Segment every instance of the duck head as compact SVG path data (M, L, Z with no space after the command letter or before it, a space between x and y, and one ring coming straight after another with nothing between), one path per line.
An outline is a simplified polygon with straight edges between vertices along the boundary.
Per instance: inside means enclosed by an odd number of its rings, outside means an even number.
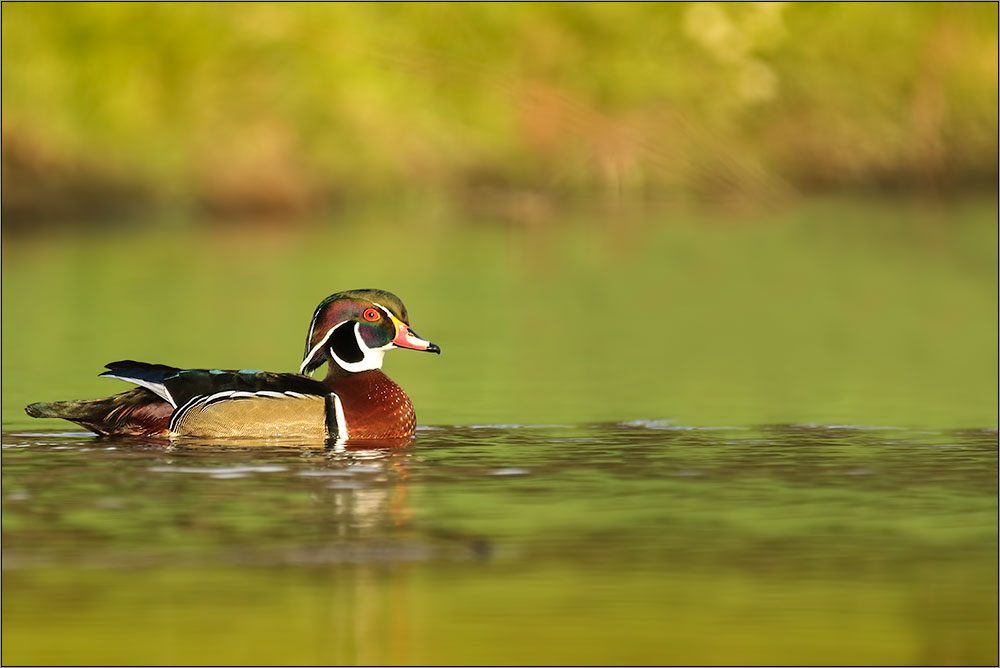
M323 300L314 312L306 342L304 357L299 373L310 373L325 362L329 362L331 374L341 371L351 373L381 368L383 357L386 351L396 347L439 353L440 349L437 345L421 338L410 329L407 311L401 300L390 292L373 289L362 289L336 293Z

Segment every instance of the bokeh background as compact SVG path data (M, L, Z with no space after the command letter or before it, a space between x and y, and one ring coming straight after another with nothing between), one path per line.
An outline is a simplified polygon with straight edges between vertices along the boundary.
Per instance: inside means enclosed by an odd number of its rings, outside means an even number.
M95 376L104 363L125 357L178 365L295 370L312 308L328 293L357 286L390 289L407 301L415 329L444 348L441 359L394 352L386 367L412 393L423 423L546 423L657 418L695 424L797 422L962 426L997 425L997 6L993 4L489 3L339 4L3 3L3 419L5 427L29 425L21 407L29 401L105 394L116 388Z
M998 184L997 3L226 3L2 3L2 197L3 663L13 665L388 664L995 665L997 660ZM96 376L108 361L132 359L191 367L297 370L315 304L334 291L363 287L390 289L406 301L415 331L442 346L441 357L397 350L384 368L413 398L421 430L410 448L353 450L92 438L67 422L31 420L22 411L28 402L105 396L127 385Z

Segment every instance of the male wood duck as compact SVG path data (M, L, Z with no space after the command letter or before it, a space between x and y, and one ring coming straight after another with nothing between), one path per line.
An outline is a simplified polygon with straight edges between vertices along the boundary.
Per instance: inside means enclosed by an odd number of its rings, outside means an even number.
M410 328L406 308L398 297L382 290L366 289L335 293L321 302L313 313L299 374L248 370L182 369L164 365L121 360L107 365L103 376L129 381L139 387L104 399L38 403L25 407L29 416L64 418L102 435L182 436L236 438L293 437L314 440L345 441L410 438L415 432L415 413L408 395L380 370L385 352L396 347L439 353L441 348L415 334ZM325 363L329 366L323 382L307 375Z

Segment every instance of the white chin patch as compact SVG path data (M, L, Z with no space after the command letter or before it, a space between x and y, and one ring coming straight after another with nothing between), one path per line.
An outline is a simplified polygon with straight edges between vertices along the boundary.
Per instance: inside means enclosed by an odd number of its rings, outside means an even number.
M385 352L394 346L390 343L380 348L369 348L365 343L360 334L360 323L354 323L354 332L358 345L364 356L363 359L357 362L348 362L341 359L331 347L329 350L329 355L332 360L342 368L347 371L353 373L381 368Z

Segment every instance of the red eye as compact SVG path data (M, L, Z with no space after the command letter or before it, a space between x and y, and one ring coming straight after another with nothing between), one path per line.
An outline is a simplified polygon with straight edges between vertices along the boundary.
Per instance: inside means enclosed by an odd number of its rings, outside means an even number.
M375 321L379 319L380 315L376 309L372 308L369 308L364 311L363 315L366 320L371 321Z

